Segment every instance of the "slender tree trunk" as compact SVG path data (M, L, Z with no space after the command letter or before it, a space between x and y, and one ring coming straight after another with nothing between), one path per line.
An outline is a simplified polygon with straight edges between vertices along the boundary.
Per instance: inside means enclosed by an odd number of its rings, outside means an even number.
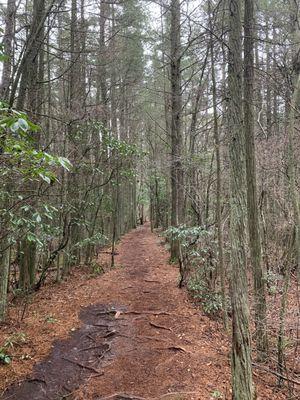
M271 87L271 52L269 40L270 40L269 35L269 23L267 20L266 25L266 78L266 128L267 138L270 138L272 134L272 107L271 100L272 96Z
M244 190L245 185L244 170L244 143L242 97L242 77L241 4L241 0L229 0L229 53L228 76L229 105L228 110L228 122L230 135L229 140L230 176L230 187L231 191L230 202L230 229L231 251L231 266L232 270L231 285L232 311L232 400L251 400L255 399L255 393L252 376L251 347L247 279L246 270L244 209L245 205Z
M278 382L279 387L283 386L283 381L282 376L284 376L285 358L285 337L286 315L288 303L288 294L290 286L291 276L291 262L294 244L295 240L296 232L293 232L291 236L291 243L290 248L287 252L287 256L285 260L286 264L284 275L284 280L283 284L281 302L279 314L279 325L277 343L277 368L279 373Z
M297 270L299 281L300 279L300 221L299 198L297 187L297 160L294 149L295 145L295 140L297 136L297 131L299 128L299 112L300 90L300 41L300 31L299 22L300 14L299 5L293 3L292 12L292 18L294 18L293 35L294 44L293 55L293 91L290 102L288 120L288 162L289 182L289 186L292 199L293 215L295 234L295 249Z
M253 0L245 0L244 17L244 113L245 145L246 176L247 186L247 206L248 220L249 242L254 281L255 309L256 340L259 359L264 359L267 351L267 332L266 309L265 278L262 266L261 247L261 242L259 224L259 214L257 196L255 153L253 108L254 66L253 28L254 30L254 5Z
M33 9L33 18L30 32L23 57L17 73L10 98L10 102L12 106L13 99L16 89L15 85L18 83L18 77L20 77L20 83L17 101L16 105L17 109L22 110L26 102L31 113L35 111L36 106L37 94L36 95L37 85L38 57L44 38L43 32L44 30L44 26L49 10L45 13L45 4L44 0L34 0Z
M184 195L183 180L182 157L182 128L181 126L182 110L181 77L181 42L180 15L180 0L171 0L171 28L170 32L171 48L171 66L170 70L171 76L171 157L171 184L172 200L171 223L172 226L177 226L183 222L183 211ZM173 240L171 244L171 259L177 259L179 255L179 242Z
M9 96L9 89L11 81L12 75L12 69L13 59L12 61L13 53L12 48L14 32L15 18L15 10L16 12L15 0L7 0L7 7L5 17L5 29L2 43L3 47L3 51L7 59L3 61L2 70L2 75L0 87L0 100L8 100Z
M4 53L7 58L2 65L2 74L0 88L0 100L8 100L9 96L9 90L12 74L12 61L13 53L12 48L14 32L15 16L16 7L15 4L15 0L8 0L5 17L5 27L2 44ZM10 248L7 237L8 232L5 230L9 229L7 221L2 220L0 229L2 238L0 241L0 322L4 321L6 315L7 305L7 297L10 261ZM1 205L5 210L8 204L8 201L4 201ZM2 189L7 190L7 185L3 185Z
M43 63L43 56L44 24L41 25L40 21L46 21L45 10L45 4L44 0L35 0L33 3L33 14L31 28L29 38L35 37L39 31L39 36L31 43L29 55L23 68L20 84L19 93L17 101L17 108L21 110L26 106L30 117L36 123L39 116L37 116L41 109L41 97L42 90L38 82L38 78L42 78L44 66L41 62ZM26 237L21 241L20 248L20 275L19 284L21 289L27 290L32 288L35 282L36 258L37 251L35 242L31 242ZM23 189L30 191L35 192L37 186L32 182L28 182ZM36 147L38 148L40 141L40 134L35 134ZM31 206L36 203L33 199Z
M202 224L202 219L200 210L199 197L197 189L197 166L195 161L196 147L197 130L198 116L199 110L201 106L201 102L203 94L203 79L207 64L209 53L209 48L208 48L203 62L203 66L201 71L201 75L199 80L193 108L191 118L191 122L189 132L190 139L189 154L191 161L190 174L189 183L190 203L196 215L197 219L197 224L200 225Z
M211 74L212 82L213 117L213 127L215 147L216 157L216 216L217 228L218 250L218 263L221 285L223 320L224 326L227 331L228 328L228 321L226 301L225 273L223 241L222 218L221 204L222 188L221 165L220 142L217 105L217 92L215 72L215 61L213 36L211 33L210 39ZM209 12L210 28L211 32L213 28L212 24L211 7L211 0L209 0Z
M10 255L10 247L7 238L7 232L4 232L2 225L1 234L3 236L5 236L5 239L2 239L0 243L0 300L0 322L4 321L6 315L7 307L7 300L8 282L9 276L10 258L9 253Z

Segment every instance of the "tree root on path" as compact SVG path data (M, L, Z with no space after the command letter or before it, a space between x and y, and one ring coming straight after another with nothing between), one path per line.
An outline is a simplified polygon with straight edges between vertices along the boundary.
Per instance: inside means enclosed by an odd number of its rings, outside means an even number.
M70 358L63 357L61 358L80 367L84 369L86 369L91 371L95 373L99 376L104 374L105 373L101 372L95 368L94 367L85 365L77 361L69 359Z
M169 343L170 341L170 340L162 338L151 336L137 335L139 336L134 336L137 338L141 340L145 339L148 340L152 340L156 341Z
M113 330L108 332L102 337L105 338L111 337L113 336L118 334L119 333L115 330Z
M136 396L123 393L116 393L112 395L111 396L98 398L98 400L147 400L146 398L140 397L136 397Z
M111 343L110 345L109 343L107 348L99 357L100 360L103 359L103 358L105 355L106 354L110 351L111 351Z
M199 393L194 391L189 391L187 392L173 392L167 393L155 399L150 399L153 400L159 400L165 398L169 396L173 396L188 395L196 395Z
M172 332L172 329L171 328L156 324L150 321L149 320L149 324L154 327L160 329L167 330Z
M28 381L26 382L42 383L46 385L47 387L47 383L46 380L39 378L32 378L25 380L21 382L25 382Z
M98 345L92 346L84 348L78 350L79 352L83 351L87 351L96 349L104 346L102 345L104 344L100 344Z
M191 353L189 351L180 346L168 346L170 347L160 348L155 349L158 350L169 350L181 352L187 353Z
M160 338L159 338L151 336L145 336L141 335L131 336L123 334L118 334L119 337L122 337L134 340L134 339L139 340L152 340L156 341L169 343L171 341L166 339Z
M130 311L120 312L123 314L143 315L166 315L170 316L175 315L167 312L153 311L146 310L142 311L144 310L140 311Z
M145 315L155 315L155 316L159 315L163 315L170 316L180 319L180 320L184 318L185 319L190 319L191 315L198 315L198 313L196 313L189 315L184 315L173 313L163 311L147 310L136 311L132 310L134 311L120 311L120 315L125 314L123 315L130 314L142 316Z
M139 397L131 394L121 393L116 393L111 395L107 397L103 397L96 399L99 400L160 400L170 396L191 395L197 395L198 393L199 392L192 391L189 391L185 392L170 392L157 397L146 397L148 398L143 397Z
M93 315L107 315L112 314L117 315L116 319L117 318L123 314L124 315L131 315L129 314L136 315L162 315L173 316L183 318L190 318L187 316L179 316L178 314L170 313L165 311L145 310L138 311L132 310L127 311L112 309L113 310L102 311L98 311ZM94 326L103 326L105 325L99 324L94 324Z

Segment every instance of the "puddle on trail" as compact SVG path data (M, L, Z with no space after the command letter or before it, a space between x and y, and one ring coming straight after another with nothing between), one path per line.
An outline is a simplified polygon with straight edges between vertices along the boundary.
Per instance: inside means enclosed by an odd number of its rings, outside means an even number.
M54 342L53 348L50 354L47 358L35 365L32 374L24 380L19 383L15 383L6 390L1 398L3 400L53 400L72 399L72 392L76 391L89 377L102 375L101 367L113 357L111 349L111 343L119 323L119 320L115 318L115 313L116 307L100 305L98 304L83 309L80 314L80 318L83 324L80 328L71 333L70 337L64 340Z

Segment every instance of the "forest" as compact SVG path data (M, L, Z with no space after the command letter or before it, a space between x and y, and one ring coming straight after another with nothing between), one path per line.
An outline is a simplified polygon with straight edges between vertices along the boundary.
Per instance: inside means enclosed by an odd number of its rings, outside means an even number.
M300 2L295 0L0 0L0 398L4 400L157 400L161 399L188 400L297 400L300 396Z

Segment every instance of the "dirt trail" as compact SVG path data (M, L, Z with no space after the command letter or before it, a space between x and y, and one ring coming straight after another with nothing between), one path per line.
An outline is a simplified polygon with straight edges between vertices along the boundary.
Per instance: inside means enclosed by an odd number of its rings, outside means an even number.
M230 373L227 343L217 323L204 316L190 303L184 290L177 289L178 272L176 268L168 264L168 253L161 244L159 238L150 232L149 226L145 225L126 235L118 247L118 255L116 259L119 268L87 282L74 289L74 304L76 298L83 307L81 313L82 325L66 339L56 343L47 358L35 366L30 377L19 385L12 386L4 395L4 399L34 400L45 399L103 400L108 399L178 399L201 400L219 398L230 399ZM277 399L270 388L264 390L263 399ZM74 312L67 300L62 305L63 312ZM87 307L88 301L93 302L92 306Z
M186 393L186 399L209 399L211 393L216 389L223 390L224 371L217 368L220 357L223 365L225 354L221 355L211 346L212 354L207 347L205 354L199 354L199 337L205 347L213 334L208 320L201 326L201 318L199 312L193 308L183 292L177 289L178 270L167 263L169 255L160 244L158 238L150 233L149 227L145 226L126 236L122 241L118 249L119 254L118 263L124 268L118 278L118 282L112 282L111 293L108 298L112 303L126 308L126 313L121 314L118 319L124 323L113 342L112 347L115 357L105 368L103 377L87 387L83 398L100 399L117 394L121 394L149 398L165 396L169 393L180 394ZM210 366L214 363L216 367L215 376L211 377ZM201 380L198 375L201 370ZM201 387L201 396L199 391Z

